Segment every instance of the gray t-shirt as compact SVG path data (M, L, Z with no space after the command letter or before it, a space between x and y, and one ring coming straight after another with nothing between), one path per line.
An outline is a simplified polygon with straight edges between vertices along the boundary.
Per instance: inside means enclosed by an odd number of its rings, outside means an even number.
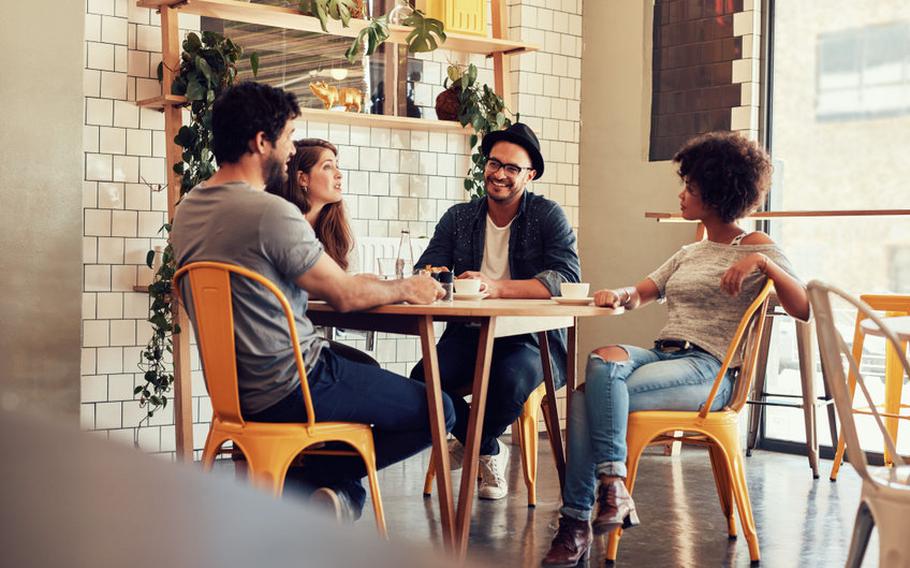
M792 267L780 248L775 244L747 245L731 245L704 240L700 242L684 246L661 266L648 276L656 285L662 298L666 299L668 310L668 322L658 335L658 339L677 339L690 341L722 361L738 325L747 308L759 293L767 278L763 273L756 272L746 277L740 293L733 298L720 288L721 277L732 264L751 253L763 253L791 275L795 276ZM741 363L738 353L730 367L738 367Z
M313 325L306 316L308 293L295 284L295 280L313 266L323 253L323 247L309 224L296 206L281 198L255 189L242 181L216 186L199 185L188 193L177 208L170 237L178 266L197 261L215 261L238 265L257 272L274 283L286 296L294 312L302 353L307 371L315 364L325 341L315 334ZM281 400L300 385L284 312L274 295L259 285L239 276L232 276L234 330L241 411L246 414L260 412ZM187 302L188 314L193 320L194 314L189 295L188 279L181 282L181 295Z

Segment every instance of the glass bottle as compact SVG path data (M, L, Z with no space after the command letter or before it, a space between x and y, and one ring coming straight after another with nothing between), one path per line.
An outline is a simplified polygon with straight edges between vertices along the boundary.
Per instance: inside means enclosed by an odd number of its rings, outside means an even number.
M396 0L395 6L388 12L388 23L394 25L402 25L403 21L413 14L414 10L410 5L410 3L406 0Z
M411 243L409 230L403 229L401 233L395 267L395 272L396 278L403 278L413 272L414 262L413 251Z

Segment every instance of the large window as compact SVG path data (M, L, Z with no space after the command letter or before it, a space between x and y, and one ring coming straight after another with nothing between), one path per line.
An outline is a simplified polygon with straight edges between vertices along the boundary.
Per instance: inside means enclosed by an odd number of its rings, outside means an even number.
M770 140L775 169L771 199L774 210L861 209L910 209L910 38L910 11L905 0L858 0L833 4L826 2L775 2L772 41ZM771 236L783 246L802 279L821 278L855 293L910 292L910 218L904 217L786 219L770 224ZM793 325L780 320L774 333L775 355L769 363L767 391L800 394ZM803 417L801 411L769 407L765 424L765 437L804 442ZM881 340L866 338L864 368L874 394L882 401L884 348ZM881 447L881 441L868 418L858 419L869 448ZM846 339L851 339L855 311L844 308L839 317ZM831 445L824 410L819 415L819 436L822 444ZM910 429L905 424L898 443L906 450L910 448ZM910 401L910 387L904 386L904 402Z

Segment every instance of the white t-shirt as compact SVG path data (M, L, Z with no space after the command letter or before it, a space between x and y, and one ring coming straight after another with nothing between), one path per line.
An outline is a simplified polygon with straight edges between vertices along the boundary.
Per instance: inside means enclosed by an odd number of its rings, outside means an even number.
M506 280L511 279L508 254L510 234L510 228L514 218L504 227L497 227L491 218L487 214L484 249L480 273L494 280Z

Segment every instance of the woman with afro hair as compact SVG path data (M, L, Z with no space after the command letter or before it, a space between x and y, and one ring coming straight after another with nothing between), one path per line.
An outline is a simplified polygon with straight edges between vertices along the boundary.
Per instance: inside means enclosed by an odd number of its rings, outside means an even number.
M737 133L715 132L698 136L686 143L673 159L684 187L678 196L683 218L704 223L707 239L685 246L635 286L597 291L593 299L598 306L634 309L655 301L667 301L668 320L651 349L628 345L603 346L590 353L584 387L574 393L568 427L568 462L559 529L543 562L544 566L574 566L587 552L595 534L604 534L619 526L632 527L639 523L634 504L625 484L627 451L626 435L629 412L647 410L699 410L705 402L741 316L770 277L781 305L791 315L805 322L810 316L805 286L796 277L781 249L763 232L747 233L737 222L762 204L770 184L771 164L766 151ZM717 410L726 405L733 389L733 370L728 372L710 410Z

